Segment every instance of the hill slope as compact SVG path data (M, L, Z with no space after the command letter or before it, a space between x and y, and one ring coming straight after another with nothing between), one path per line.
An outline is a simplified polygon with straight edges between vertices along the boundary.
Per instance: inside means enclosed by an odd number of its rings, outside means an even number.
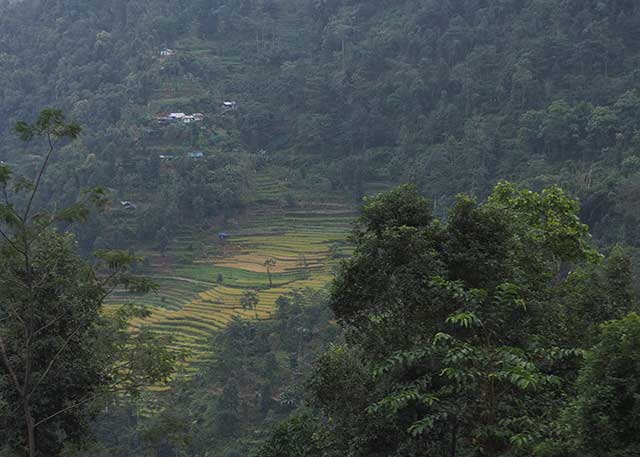
M84 185L107 184L124 198L144 191L158 193L157 156L175 147L178 153L208 145L218 153L232 153L209 165L209 170L233 166L234 177L215 187L185 166L171 186L162 185L163 198L148 199L151 212L192 221L198 219L192 200L202 195L205 217L235 210L258 196L243 184L261 158L255 154L262 150L290 176L291 187L313 191L336 190L355 196L404 180L414 180L443 209L455 193L463 191L484 195L496 178L512 178L535 188L557 181L583 200L583 215L599 239L608 244L617 241L637 245L640 97L638 76L640 8L636 2L613 0L587 3L513 0L496 4L474 0L330 1L324 2L280 0L252 1L198 0L183 6L165 0L82 2L26 0L6 11L0 19L0 68L4 84L0 96L0 132L5 132L17 119L30 118L42 105L57 104L86 126L83 146L69 150L51 188L61 188L70 200ZM207 133L186 130L157 133L152 118L161 110L205 113L210 122ZM0 158L22 164L14 143L5 137ZM237 100L239 109L230 116L217 116L222 100ZM124 237L130 242L145 238L139 226ZM159 54L165 46L176 52L167 59ZM105 243L126 243L111 233ZM154 146L158 135L169 143ZM78 170L72 180L68 175L69 167ZM225 190L235 198L218 198Z
M323 288L330 279L338 258L349 254L349 248L345 241L354 215L352 208L334 204L304 208L257 207L229 227L228 239L220 240L213 229L195 233L193 228L187 228L171 242L165 254L145 253L150 262L142 271L159 285L157 292L140 297L119 293L110 298L111 305L127 302L147 304L152 312L150 317L133 323L134 327L146 326L173 339L172 347L187 354L187 372L193 373L201 362L208 360L212 357L211 337L236 317L268 319L274 310L277 298L296 290ZM248 291L255 291L258 300L254 307L243 306L242 298ZM272 264L267 268L266 260L271 260Z
M103 185L113 190L113 211L95 218L78 234L85 253L102 246L131 249L148 254L174 249L168 271L156 268L168 296L187 286L170 278L189 278L197 302L218 273L231 275L216 291L229 287L262 287L266 277L259 264L272 255L280 266L302 254L322 264L313 245L334 238L330 221L318 225L320 236L309 244L290 238L238 239L239 254L217 253L217 264L192 254L212 247L210 234L201 236L202 228L223 230L249 207L258 217L280 207L336 202L347 207L362 196L401 181L413 181L432 198L436 213L444 216L457 191L484 195L495 180L506 178L537 188L557 182L582 199L582 215L601 245L640 243L638 197L640 189L640 99L637 64L640 59L640 7L637 2L614 0L588 3L512 0L496 4L476 0L328 1L324 2L283 0L255 1L198 0L182 6L165 0L84 2L25 0L18 5L5 5L0 21L0 136L0 159L29 174L39 145L19 146L8 132L15 120L31 118L42 105L56 104L85 126L82 142L64 147L45 184L50 203L74 201L86 186ZM193 122L167 120L168 113L200 114ZM282 283L295 279L295 270L273 273ZM160 321L185 319L168 310ZM303 237L317 228L309 221L300 231ZM197 323L201 330L218 326L209 321ZM257 255L248 246L254 243L264 246ZM343 221L338 217L335 230L343 231Z

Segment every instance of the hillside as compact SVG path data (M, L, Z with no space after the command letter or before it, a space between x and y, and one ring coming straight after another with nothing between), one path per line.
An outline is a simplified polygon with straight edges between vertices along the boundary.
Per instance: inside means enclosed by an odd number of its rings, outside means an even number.
M230 237L221 241L214 230L196 232L191 228L184 229L169 245L164 254L142 252L150 262L141 271L160 285L157 291L142 297L118 292L109 299L111 305L130 301L147 304L153 312L149 318L134 322L134 327L144 326L173 339L172 347L187 354L187 372L194 373L200 363L211 359L212 355L209 339L236 317L268 319L275 309L275 303L278 298L296 290L321 289L328 283L339 258L348 255L349 249L346 240L354 214L350 208L339 205L294 209L263 206L250 210L225 233ZM256 291L257 303L255 307L243 306L242 299L246 291ZM272 260L274 264L267 269L266 260Z
M20 147L9 132L16 120L31 119L41 106L57 105L85 127L81 142L68 147L49 175L46 194L70 203L88 186L102 185L112 190L113 208L109 214L96 217L78 234L84 252L106 247L134 250L149 257L151 271L163 282L160 297L185 291L185 281L176 284L172 277L203 281L191 292L198 301L222 267L242 270L218 287L264 287L265 268L244 263L253 239L238 237L235 246L241 253L220 252L214 233L235 229L230 222L242 218L260 234L287 222L265 222L264 213L286 213L288 207L309 215L331 203L352 212L362 195L385 189L398 182L411 181L432 198L436 212L443 217L458 191L483 196L497 179L509 178L535 189L557 182L582 200L582 216L604 249L619 241L635 247L639 241L637 196L640 183L640 97L637 72L640 8L635 2L607 1L582 5L538 0L502 2L499 6L475 1L331 1L325 2L200 0L183 7L165 0L85 2L27 0L7 6L0 20L0 71L4 82L0 97L0 159L29 174L38 151ZM314 227L311 219L306 227L295 227L289 255L315 258L321 252L294 240ZM329 214L321 224L328 232L313 241L329 245L346 226L340 216L333 227ZM201 118L191 123L157 121L169 113L201 113ZM269 238L257 258L282 256L279 239ZM164 306L182 309L191 299L184 302ZM167 258L156 255L169 247Z
M188 167L162 188L163 198L146 197L150 210L168 219L198 220L193 202L198 193L208 195L200 210L206 217L228 212L261 198L246 183L254 167L265 161L259 150L287 173L289 193L308 189L314 197L328 189L356 197L401 181L412 180L444 210L458 191L485 195L495 179L508 178L535 187L558 182L583 201L583 216L601 242L636 244L639 98L637 76L639 7L635 2L611 1L583 4L537 0L501 2L499 6L474 1L339 1L321 2L200 0L183 8L163 0L68 3L26 0L0 18L0 72L6 76L1 98L0 131L5 132L18 119L29 119L40 106L54 104L85 125L84 146L67 152L65 166L71 164L79 173L71 183L61 170L56 179L69 199L87 184L116 185L118 199L145 193L159 194L155 161L166 150L185 155L193 147L206 148L222 160L208 164L209 169L233 168L220 186L199 177L195 186L186 184L198 173ZM209 124L205 135L190 130L157 133L153 118L161 111L203 112ZM21 163L14 142L4 140L0 158ZM144 238L139 226L121 240L107 235L106 244L121 244ZM233 115L218 117L223 100L238 101L238 110ZM164 47L176 52L167 58L159 55ZM157 145L158 134L170 142ZM227 189L227 198L216 197Z
M166 0L0 0L0 158L18 174L32 175L42 157L43 144L21 143L11 129L19 120L32 120L43 106L57 106L84 128L79 141L61 145L61 154L50 164L36 206L57 208L78 201L87 187L101 186L109 191L109 207L75 230L81 252L88 259L99 249L118 249L144 257L134 271L155 281L159 290L147 295L117 292L108 299L112 307L131 301L149 306L151 317L134 321L132 330L146 329L172 338L171 347L185 355L183 382L199 382L194 374L216 362L218 348L213 343L237 316L271 326L278 298L307 288L320 289L329 283L340 260L354 252L347 239L363 198L409 181L428 199L436 217L446 221L458 193L473 194L483 201L497 182L506 179L536 191L557 183L582 205L577 215L590 226L594 244L608 255L617 244L624 245L637 264L640 241L640 43L640 4L634 0L570 1L538 0L195 0L183 3ZM155 411L146 405L142 416Z

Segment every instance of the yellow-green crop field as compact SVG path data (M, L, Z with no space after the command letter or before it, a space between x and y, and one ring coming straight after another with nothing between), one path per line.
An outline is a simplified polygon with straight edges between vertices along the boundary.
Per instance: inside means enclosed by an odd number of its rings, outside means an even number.
M330 281L339 258L350 255L350 248L346 242L356 212L353 206L341 202L344 196L326 189L320 194L305 187L298 188L290 182L291 174L290 166L271 163L248 176L252 206L241 216L223 223L211 221L203 223L208 229L185 226L174 234L164 255L155 251L135 252L148 260L141 272L159 286L156 292L145 295L129 294L121 291L110 296L110 305L117 306L126 302L146 305L151 312L150 317L132 322L133 329L147 328L172 339L172 347L187 354L184 370L194 373L203 361L209 360L215 350L211 338L235 317L269 319L278 297L295 289L321 288ZM212 85L196 79L190 74L179 76L160 76L144 114L149 121L162 111L175 111L209 99L215 104L221 99L236 99L243 103L242 95L230 90L237 74L255 70L232 49L223 49L219 43L192 38L179 39L174 48L179 55L196 58L217 68L218 84ZM208 133L200 135L198 146L207 156L217 154L222 158L227 154L205 138L226 136L229 122L215 107L204 105L198 109L207 114L202 126ZM180 137L150 140L144 154L169 154L183 157L193 148ZM296 16L292 15L279 25L280 39L295 45L299 40ZM255 310L243 309L240 300L247 290L256 290L259 302ZM132 194L128 198L143 203L149 196L142 190L139 195ZM231 236L223 242L217 235L224 231ZM121 213L122 222L126 225L131 213ZM166 59L158 59L157 68L161 69ZM171 167L167 165L162 173L172 173ZM283 208L283 201L296 206Z
M158 286L158 291L145 295L134 295L121 292L113 295L110 301L112 305L129 302L147 305L152 315L148 318L132 322L134 329L144 327L172 338L172 347L187 354L185 369L187 373L196 371L200 363L209 359L213 352L211 336L224 327L236 316L252 319L268 319L273 311L278 297L292 290L323 287L329 282L339 258L349 255L350 249L346 241L355 214L351 208L336 204L325 204L307 208L285 209L275 206L261 206L248 211L246 216L224 227L230 237L223 241L219 240L217 230L195 232L186 228L173 239L166 254L146 253L150 263L145 272ZM259 302L255 310L243 309L240 299L247 290L256 290ZM265 263L269 258L276 262L269 267L271 280Z

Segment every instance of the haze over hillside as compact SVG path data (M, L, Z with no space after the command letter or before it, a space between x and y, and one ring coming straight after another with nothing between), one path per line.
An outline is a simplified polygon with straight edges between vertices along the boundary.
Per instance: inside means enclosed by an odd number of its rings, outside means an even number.
M65 416L46 430L45 449L56 457L68 426L76 437L93 429L101 447L86 456L146 454L153 455L348 455L571 456L600 448L588 442L589 401L600 401L587 384L603 381L582 356L599 342L599 324L611 319L610 335L634 330L636 275L640 241L640 3L633 0L395 0L0 0L0 185L8 191L0 209L5 274L22 270L11 263L24 256L28 290L32 289L28 236L41 252L89 263L96 276L121 280L97 305L103 316L119 316L118 338L124 325L142 345L167 349L149 362L147 385L99 404L100 418ZM20 448L20 430L9 432L5 403L29 396L23 387L12 398L0 396L0 437ZM597 431L633 455L634 440ZM459 367L446 358L465 345L474 349ZM486 373L478 367L495 363L515 371ZM427 352L439 360L437 377L425 361ZM499 394L484 388L498 378L504 381ZM74 337L55 335L63 353ZM592 359L623 351L602 346ZM153 288L137 284L141 277L154 281ZM112 379L104 366L95 379ZM295 416L292 420L271 433L278 421ZM353 398L339 396L343 383ZM16 348L15 363L27 360ZM88 202L101 210L84 212ZM530 417L513 412L530 408ZM128 303L146 309L134 313Z
M136 192L164 149L154 149L160 134L152 121L158 112L206 112L209 130L195 139L189 131L165 144L181 148L197 147L248 153L253 162L265 160L256 154L264 149L271 162L288 169L288 192L334 190L356 196L398 182L412 180L444 209L458 191L485 195L497 178L514 179L537 188L557 181L583 201L583 215L599 239L636 245L636 217L633 211L636 193L637 64L637 5L633 2L601 2L582 6L568 2L512 1L496 4L473 1L331 2L191 2L184 7L165 1L128 2L112 0L98 3L26 2L3 16L0 37L2 46L1 71L7 75L2 93L2 126L4 133L19 119L29 118L36 107L55 104L86 125L82 147L67 155L76 168L90 166L90 172L75 185L114 184L125 194ZM253 189L244 189L241 182L254 166L237 159L232 165L239 178L227 184L229 199L204 203L206 215L218 214L251 202ZM229 118L213 119L225 99L239 99L239 111ZM160 211L167 200L177 202L180 197L171 191L163 200L147 202ZM180 217L189 217L191 201L177 203ZM169 59L159 55L165 46L177 51ZM3 156L7 158L14 145L5 143Z

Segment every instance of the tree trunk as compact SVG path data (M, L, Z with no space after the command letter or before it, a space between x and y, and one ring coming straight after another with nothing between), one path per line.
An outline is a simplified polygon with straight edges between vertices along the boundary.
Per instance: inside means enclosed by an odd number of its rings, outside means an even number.
M28 443L29 457L36 457L37 453L36 452L35 429L35 425L33 417L31 411L28 398L23 398L23 406L25 417L27 432L27 439Z
M454 419L454 421L452 427L451 438L450 453L450 457L456 457L457 439L457 427L458 429L457 419Z

